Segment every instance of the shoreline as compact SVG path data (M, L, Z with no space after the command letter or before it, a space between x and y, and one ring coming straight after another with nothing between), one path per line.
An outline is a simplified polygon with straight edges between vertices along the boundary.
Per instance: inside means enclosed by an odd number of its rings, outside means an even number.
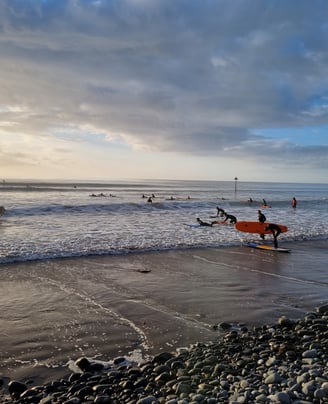
M178 348L198 342L206 343L215 340L220 334L217 325L224 322L235 325L257 326L275 321L284 314L292 319L301 317L305 313L326 302L328 284L326 275L327 241L293 243L291 254L281 254L258 251L244 247L234 247L138 253L124 256L98 256L16 264L1 264L3 278L0 284L3 313L7 313L7 319L2 318L2 332L0 339L3 348L1 360L0 375L6 380L33 380L32 384L45 383L69 373L65 365L68 359L75 360L81 356L103 360L108 360L118 356L141 352L141 357L148 358L165 351L173 352Z

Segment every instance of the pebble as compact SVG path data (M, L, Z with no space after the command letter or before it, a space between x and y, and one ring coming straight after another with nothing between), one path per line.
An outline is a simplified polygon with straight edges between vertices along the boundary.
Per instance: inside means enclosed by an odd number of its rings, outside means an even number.
M276 323L250 329L245 327L236 330L227 323L220 323L221 333L217 340L210 343L198 343L176 353L162 352L146 362L129 364L124 357L114 358L111 370L85 357L76 359L75 365L79 367L81 373L73 373L67 378L54 381L43 386L33 386L14 379L6 384L7 377L0 378L1 393L0 403L41 404L63 403L68 404L92 403L129 404L214 404L219 403L234 404L308 404L328 404L328 303L305 315L304 318L296 321L283 316Z

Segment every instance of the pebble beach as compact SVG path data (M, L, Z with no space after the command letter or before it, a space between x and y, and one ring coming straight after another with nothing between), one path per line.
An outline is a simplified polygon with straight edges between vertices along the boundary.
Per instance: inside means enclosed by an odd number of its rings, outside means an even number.
M7 387L8 393L1 401L5 403L39 403L43 404L58 403L70 404L89 403L169 404L224 403L264 403L299 404L328 402L328 305L317 307L315 311L307 313L301 320L294 321L282 316L276 323L250 329L244 326L237 330L227 323L218 324L224 333L217 341L207 344L197 343L178 353L162 352L148 361L141 363L127 363L124 357L115 358L111 364L107 365L91 361L83 356L74 363L79 372L73 373L68 377L40 386L30 387L26 384L16 381L10 381Z

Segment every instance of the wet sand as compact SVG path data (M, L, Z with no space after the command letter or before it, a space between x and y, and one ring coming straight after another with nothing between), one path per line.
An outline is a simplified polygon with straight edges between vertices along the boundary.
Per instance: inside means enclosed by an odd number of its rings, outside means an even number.
M82 356L103 360L108 360L118 356L132 355L144 358L162 351L168 351L200 341L204 342L215 340L219 335L216 325L222 322L251 325L270 324L283 315L296 319L317 306L327 302L328 282L327 270L328 254L328 241L283 244L292 250L290 254L274 253L243 247L170 251L165 252L52 260L20 264L1 265L0 296L1 313L0 318L0 375L11 379L28 380L38 383L57 378L67 373L67 362Z

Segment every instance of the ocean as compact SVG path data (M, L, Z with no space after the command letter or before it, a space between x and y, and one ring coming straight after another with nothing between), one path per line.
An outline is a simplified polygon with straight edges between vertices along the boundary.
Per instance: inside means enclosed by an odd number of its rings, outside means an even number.
M209 222L215 219L210 217L216 215L218 206L241 220L257 221L257 210L261 208L263 197L272 208L263 209L268 221L286 225L290 230L279 237L279 241L324 240L328 238L328 184L267 183L234 181L229 182L213 181L187 181L142 180L136 181L80 182L3 182L0 186L0 206L5 206L6 212L0 219L0 234L1 240L0 263L19 262L56 258L98 255L126 254L134 252L159 251L174 249L187 249L199 247L217 247L238 246L255 236L236 231L233 226L216 225L210 228L192 228L185 225L196 223L196 217ZM295 196L298 202L296 210L291 207L291 199ZM152 203L147 202L148 197L153 195ZM247 202L252 197L253 203Z
M327 302L328 216L328 184L307 184L195 181L144 181L81 182L5 182L0 185L0 205L7 209L0 219L0 308L0 376L7 382L12 379L27 381L36 385L67 374L69 365L82 356L105 362L120 355L140 361L164 350L171 352L191 344L216 340L220 334L218 323L227 322L235 326L273 324L282 314L295 319ZM240 219L256 221L259 207L265 214L268 221L287 225L290 231L279 235L279 246L290 248L290 255L256 250L242 245L248 240L259 239L258 235L239 232L231 225L218 224L211 227L190 227L198 218L210 222L217 213L217 206ZM291 201L294 195L298 201L297 209L291 207ZM263 197L272 208L261 208ZM273 239L269 234L265 241L271 244ZM146 202L151 194L153 202Z

